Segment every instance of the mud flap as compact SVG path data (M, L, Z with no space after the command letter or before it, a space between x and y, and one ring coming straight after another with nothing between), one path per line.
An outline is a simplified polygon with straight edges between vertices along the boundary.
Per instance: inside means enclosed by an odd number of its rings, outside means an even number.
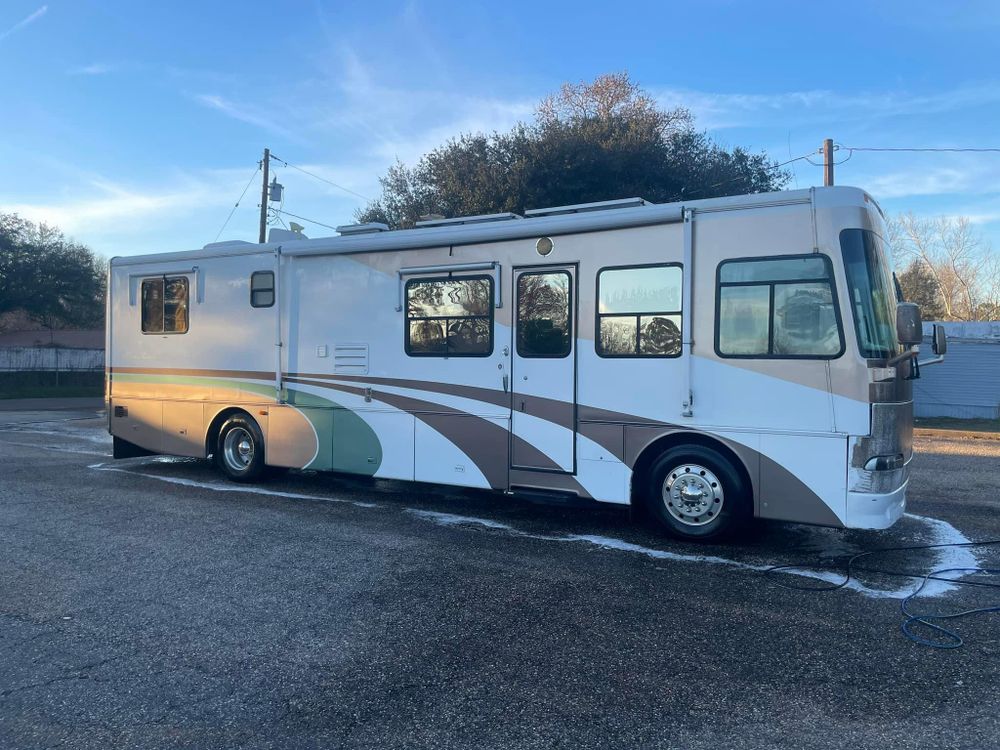
M113 436L113 458L120 459L156 455L153 451L150 451L127 441L117 436Z

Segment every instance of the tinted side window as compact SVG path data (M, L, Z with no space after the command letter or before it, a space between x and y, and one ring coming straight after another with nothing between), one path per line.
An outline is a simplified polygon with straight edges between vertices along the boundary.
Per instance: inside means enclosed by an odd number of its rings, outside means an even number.
M597 278L598 301L596 348L599 357L675 357L681 355L681 316L682 272L679 266L651 266L611 268L600 271Z
M719 266L716 341L716 350L720 356L767 358L835 358L843 353L843 338L829 259L818 254L800 257L728 261Z
M141 286L141 329L143 333L187 333L189 324L188 318L189 288L187 277L160 277L143 280Z
M489 277L461 277L438 279L413 279L406 284L406 353L412 356L486 356L493 352L493 279Z
M522 273L517 280L517 352L519 356L560 358L569 355L572 348L571 297L571 275L564 271Z
M250 282L251 302L251 306L256 308L273 306L275 301L275 288L274 273L271 271L260 271L252 273Z
M163 304L164 278L155 279L143 279L141 286L141 298L142 302L141 315L141 330L145 333L163 333Z

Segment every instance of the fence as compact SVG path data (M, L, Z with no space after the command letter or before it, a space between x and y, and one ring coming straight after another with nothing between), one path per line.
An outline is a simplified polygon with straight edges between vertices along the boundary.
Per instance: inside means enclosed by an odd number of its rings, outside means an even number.
M50 347L9 346L0 348L0 398L4 398L73 392L81 395L101 393L104 374L104 350Z
M11 372L66 371L72 372L85 371L104 371L104 349L70 349L58 347L0 347L0 371Z

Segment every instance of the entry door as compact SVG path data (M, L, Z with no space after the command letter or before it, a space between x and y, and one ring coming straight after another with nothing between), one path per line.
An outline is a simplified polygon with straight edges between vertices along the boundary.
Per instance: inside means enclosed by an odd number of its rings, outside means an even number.
M569 472L574 472L576 416L575 402L576 384L576 292L575 267L548 266L514 269L514 293L515 301L512 349L512 428L511 465L516 468Z

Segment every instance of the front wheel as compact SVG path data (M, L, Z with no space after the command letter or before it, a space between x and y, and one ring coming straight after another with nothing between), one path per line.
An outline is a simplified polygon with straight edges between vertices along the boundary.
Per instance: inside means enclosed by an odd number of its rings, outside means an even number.
M236 415L226 420L220 430L215 454L218 467L231 479L238 482L251 482L260 478L264 471L264 442L262 433L254 420L244 415Z
M664 452L654 463L650 471L645 497L647 507L660 526L675 537L691 540L714 540L732 536L746 529L752 515L752 502L749 491L738 472L729 460L717 451L704 446L690 445L674 447Z

